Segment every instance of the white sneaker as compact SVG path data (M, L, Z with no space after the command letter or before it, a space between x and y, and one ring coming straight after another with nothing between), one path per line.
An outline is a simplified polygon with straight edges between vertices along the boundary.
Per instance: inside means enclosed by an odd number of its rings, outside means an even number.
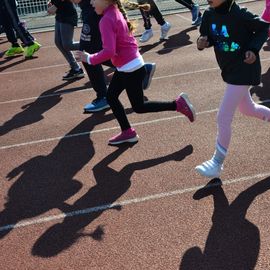
M149 30L145 30L139 40L139 41L143 43L148 41L149 40L153 37L153 30L151 29L147 29Z
M196 166L196 171L201 175L210 178L219 178L221 171L222 169L223 171L223 166L217 163L211 159L205 162L204 162L200 165Z
M169 22L165 22L161 27L161 31L160 40L162 40L166 39L169 31L171 27L171 24Z

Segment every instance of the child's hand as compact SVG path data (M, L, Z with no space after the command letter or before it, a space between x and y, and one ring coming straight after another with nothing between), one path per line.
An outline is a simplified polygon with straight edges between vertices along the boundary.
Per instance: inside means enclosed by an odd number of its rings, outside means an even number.
M88 63L87 59L90 54L89 54L84 51L75 51L75 57L77 61Z
M200 50L202 50L210 46L209 45L209 44L207 36L200 36L197 40L197 48Z
M255 62L256 60L256 56L254 52L252 51L246 51L245 55L245 59L244 62L248 64L251 64Z

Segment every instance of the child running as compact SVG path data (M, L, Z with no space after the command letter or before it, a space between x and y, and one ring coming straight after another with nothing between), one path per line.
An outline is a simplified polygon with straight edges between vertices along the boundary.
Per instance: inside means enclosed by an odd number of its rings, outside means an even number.
M143 33L139 40L143 43L148 41L149 40L153 37L153 33L151 21L150 17L153 16L161 27L161 31L160 38L161 41L166 39L169 31L171 27L170 23L165 21L159 9L154 1L155 0L139 0L137 1L141 4L146 3L150 4L151 8L150 11L145 11L142 9L140 9L144 22L145 31ZM183 5L190 10L192 17L192 25L197 26L199 26L201 22L201 14L199 5L194 3L192 0L174 0L177 2Z
M94 9L89 0L72 0L72 2L79 5L81 9L81 16L83 25L80 37L80 50L92 54L94 54L102 50L102 44L101 35L99 29L99 22L102 16L97 14ZM104 65L115 68L114 67L110 60L96 65L90 65L86 62L82 62L89 78L91 84L93 88L96 93L96 98L92 102L88 103L84 106L84 113L92 113L101 111L110 108L106 98L107 91L107 87L105 79L104 71L102 65ZM146 89L150 86L152 78L154 74L155 70L155 63L146 63L145 66L147 73L144 79L143 88Z
M142 5L146 2L150 5L150 10L146 10L142 8L140 8L140 12L141 12L144 23L144 26L145 30L141 36L139 40L139 41L143 43L148 41L149 40L153 37L153 33L151 21L150 17L153 16L157 22L160 26L160 40L165 40L171 27L170 23L165 21L164 18L155 2L152 0L146 0L148 1L142 0L138 0L138 3Z
M235 111L238 108L242 114L258 118L265 121L270 121L270 109L264 106L256 104L252 99L249 90L250 85L256 85L260 84L261 68L259 54L260 50L267 38L268 24L245 9L238 6L234 0L208 0L210 7L204 12L200 29L200 36L197 41L197 46L200 51L213 45L218 64L221 70L221 74L223 79L227 84L224 96L220 106L217 118L218 130L215 153L211 159L196 167L196 169L201 175L212 178L219 177L223 167L223 163L227 153L231 137L231 125Z
M55 27L55 45L66 59L70 66L70 70L64 75L62 79L68 81L84 77L84 73L82 69L76 60L72 52L70 51L79 49L79 42L73 42L74 27L77 26L78 17L77 12L75 8L73 3L68 0L51 0L48 4L48 13L50 13L50 9L52 6L56 6Z
M177 111L182 113L189 118L192 123L195 119L195 112L186 94L180 94L176 100L169 102L144 101L143 94L143 88L142 83L146 73L144 65L144 61L138 50L138 46L136 40L132 34L134 30L134 25L128 20L126 12L120 0L91 0L97 14L103 14L99 24L103 44L103 48L100 52L93 54L89 54L85 52L78 51L76 54L77 59L92 65L98 64L110 59L116 68L107 92L107 100L121 128L121 133L113 137L109 141L109 145L115 145L127 142L138 142L138 136L134 128L131 127L126 115L124 108L119 99L119 96L124 89L126 89L128 97L135 112L140 113L166 111ZM139 8L143 6L138 5Z
M34 54L36 52L40 49L41 45L35 41L33 37L20 21L17 11L17 4L15 0L0 0L0 13L1 23L6 34L8 41L13 45L6 51L5 56L8 57L12 57L24 53L26 58L31 58ZM17 42L16 32L20 39L26 47L24 48Z

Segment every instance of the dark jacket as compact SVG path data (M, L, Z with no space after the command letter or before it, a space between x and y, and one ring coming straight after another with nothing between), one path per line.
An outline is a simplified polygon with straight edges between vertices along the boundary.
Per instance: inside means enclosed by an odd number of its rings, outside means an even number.
M261 68L259 52L265 41L267 40L269 24L261 20L258 16L251 13L244 8L240 8L234 1L229 0L225 2L220 6L216 8L209 8L204 12L200 29L201 36L207 36L211 46L214 46L214 49L217 61L222 72L222 77L225 82L236 85L256 85L260 84ZM252 64L244 63L245 53L249 50L253 51L257 57L256 61Z
M52 4L53 4L57 7L56 16L57 17L55 17L58 22L70 24L74 26L78 25L77 24L78 18L76 9L73 3L68 0L63 1L59 0L51 0Z

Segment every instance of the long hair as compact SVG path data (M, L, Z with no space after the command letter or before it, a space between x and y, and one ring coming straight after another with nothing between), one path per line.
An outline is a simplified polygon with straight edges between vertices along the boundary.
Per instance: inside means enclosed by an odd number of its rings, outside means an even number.
M122 14L127 23L128 27L130 33L133 33L136 29L136 25L134 21L130 21L128 18L127 13L125 8L130 9L128 10L141 9L145 11L149 11L150 9L150 5L148 4L140 4L133 2L131 2L127 0L123 0L123 4L121 0L113 0L112 2L117 5L118 8Z

